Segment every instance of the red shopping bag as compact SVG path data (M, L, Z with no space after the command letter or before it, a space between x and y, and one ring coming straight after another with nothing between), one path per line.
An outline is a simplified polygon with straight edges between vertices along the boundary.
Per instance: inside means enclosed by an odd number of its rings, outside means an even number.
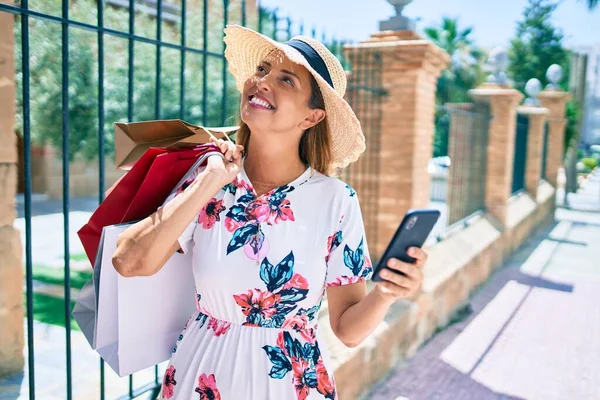
M210 152L222 154L215 144L206 144L188 148L168 149L162 148L149 148L135 164L132 169L113 186L105 199L91 216L89 221L77 232L92 266L95 260L102 231L105 226L134 221L148 217L160 207L177 184L200 157Z

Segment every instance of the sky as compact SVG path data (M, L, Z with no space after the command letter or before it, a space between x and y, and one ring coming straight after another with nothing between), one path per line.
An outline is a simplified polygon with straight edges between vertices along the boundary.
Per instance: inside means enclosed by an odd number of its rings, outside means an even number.
M528 0L415 0L404 9L403 14L413 19L420 18L416 30L421 30L425 27L439 23L443 16L458 17L460 27L473 26L473 38L479 46L486 48L501 46L507 47L516 27L516 23L520 18ZM379 30L379 21L387 19L395 14L394 8L385 0L261 0L261 4L269 8L279 8L279 16L289 16L295 21L303 21L309 27L316 26L319 39L323 27L329 36L348 39L355 42L368 38L370 34ZM600 42L600 5L591 13L582 1L574 0L562 0L554 14L553 23L565 33L565 44L569 47L589 46Z

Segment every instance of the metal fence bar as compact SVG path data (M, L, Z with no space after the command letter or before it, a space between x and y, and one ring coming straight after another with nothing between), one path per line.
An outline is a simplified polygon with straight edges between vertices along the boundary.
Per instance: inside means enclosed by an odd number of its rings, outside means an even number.
M181 45L182 49L180 51L180 110L179 114L181 119L185 119L185 74L186 54L185 50L186 44L186 24L187 0L182 0L181 25L180 33L181 39Z
M35 17L35 19L44 20L55 23L66 23L72 27L90 31L95 33L100 31L107 35L125 39L132 39L137 42L153 45L158 45L159 43L156 39L152 39L141 36L104 27L100 28L96 25L85 23L78 21L41 13L36 11L28 10L23 11L21 8L0 3L0 12L4 11L19 15L25 14L29 16ZM167 42L160 42L161 47L177 50L184 50L191 53L211 56L220 58L225 57L220 53L216 53L192 47L183 48L178 44Z
M62 136L63 190L64 246L64 284L66 351L66 394L67 400L72 400L72 376L71 353L71 330L70 271L69 222L69 187L69 161L70 157L69 150L69 26L67 22L62 22L62 120ZM69 0L62 0L62 15L65 21L69 19Z
M156 48L156 63L155 86L155 118L160 120L161 110L160 112L161 96L161 50L162 28L162 0L157 0L157 18L156 23L157 27L156 32L157 41Z
M223 57L222 64L222 83L223 87L222 91L221 108L221 125L224 127L227 116L227 60ZM228 18L229 0L223 0L223 28L226 29L228 22ZM223 54L225 51L226 46L223 40Z
M544 128L543 147L542 151L541 170L541 179L547 180L546 179L546 171L547 153L548 143L549 127L548 122L546 122Z
M241 3L241 25L245 27L246 25L247 27L247 17L246 12L247 14L246 7L246 0L242 0Z
M22 66L23 76L22 80L23 102L23 130L24 152L25 196L24 202L25 216L25 240L26 286L27 330L28 356L28 374L29 394L30 400L35 400L35 375L33 313L33 306L32 255L31 218L31 203L32 181L31 161L30 98L30 66L29 31L29 15L25 12L21 14L21 36ZM28 0L21 0L21 10L28 10Z
M207 78L208 68L206 51L208 50L208 0L203 0L203 48L205 52L203 56L202 91L203 94L202 99L202 123L205 127L207 124L207 111L208 83Z
M525 175L527 156L528 126L528 117L523 115L517 115L515 140L513 170L512 195L525 189Z
M105 175L105 135L104 126L105 122L104 99L104 33L98 29L97 35L98 57L98 142L99 182L98 186L99 204L104 200L105 186L104 187ZM105 367L104 360L100 357L100 399L105 400ZM101 29L104 25L104 0L97 0L97 24Z

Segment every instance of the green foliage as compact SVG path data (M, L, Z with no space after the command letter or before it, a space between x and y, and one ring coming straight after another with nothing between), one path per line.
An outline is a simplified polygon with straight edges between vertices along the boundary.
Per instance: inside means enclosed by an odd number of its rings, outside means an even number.
M475 46L471 38L472 26L461 30L457 19L443 18L440 25L426 28L424 32L433 42L448 53L451 57L451 63L448 69L444 71L438 80L437 94L437 104L444 104L448 102L463 102L468 101L468 90L478 86L485 79L482 66L486 55L483 51Z
M424 30L426 36L451 56L451 63L448 69L443 71L437 82L436 102L439 106L448 103L455 103L470 102L468 91L482 83L485 78L482 66L486 56L484 52L475 46L471 38L472 28L459 29L458 19L443 18L439 26L431 26ZM435 120L434 149L434 157L447 155L448 147L449 115L441 110L437 110Z
M588 158L583 158L582 161L583 165L590 171L595 169L598 165L598 159L596 158L590 157Z
M157 51L155 45L136 41L134 45L134 70L132 120L172 119L181 117L190 122L212 126L237 123L239 98L233 77L226 71L226 108L223 114L223 61L221 57L207 55L207 115L203 117L203 55L187 51L185 67L184 113L180 109L180 76L181 56L179 51L163 47L161 51L160 100L159 114L155 112L156 64ZM60 24L30 17L30 104L32 140L39 144L50 143L61 155L63 137L62 86L62 28ZM74 27L69 27L69 111L69 160L78 156L88 161L98 156L98 61L97 34ZM114 150L113 122L128 121L128 40L106 34L104 38L104 69L105 153L110 156ZM206 46L212 53L223 54L223 5L212 2L209 14L208 39ZM186 19L187 46L203 50L203 14L197 10L189 10ZM105 26L121 32L128 32L128 9L105 6ZM70 9L70 19L96 24L96 1L82 0ZM156 19L147 13L135 12L135 35L156 39ZM15 48L17 72L17 131L21 133L23 105L22 92L21 49L18 44ZM162 21L162 41L179 44L181 40L179 23ZM46 13L60 14L61 0L40 0L38 8ZM240 23L241 15L239 2L232 2L229 9L229 23ZM20 19L15 18L15 38L21 38ZM250 12L247 23L257 24Z
M518 22L516 31L509 50L509 66L508 70L514 82L514 87L524 92L525 83L530 79L535 78L540 80L544 86L549 83L546 77L547 69L554 64L560 65L563 69L563 78L560 85L563 90L568 91L568 85L570 69L570 52L562 46L564 36L561 31L552 24L552 15L558 4L548 0L530 0L523 13L523 20ZM567 125L565 132L565 152L571 144L571 139L577 137L577 127L579 115L579 106L573 98L567 103L566 112Z
M528 79L537 78L545 85L547 84L546 71L553 63L561 66L564 72L563 87L567 89L569 62L569 55L566 49L562 46L563 36L562 32L551 24L552 15L558 4L545 0L530 0L523 13L523 20L518 22L515 36L511 41L511 47L509 51L509 65L508 70L515 83L516 88L522 91Z

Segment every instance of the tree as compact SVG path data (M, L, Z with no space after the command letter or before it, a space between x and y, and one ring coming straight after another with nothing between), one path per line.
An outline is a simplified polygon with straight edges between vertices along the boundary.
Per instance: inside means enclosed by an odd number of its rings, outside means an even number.
M471 38L472 28L459 29L458 19L443 18L440 25L426 28L424 32L433 42L448 53L451 57L451 64L449 68L443 71L437 83L436 98L437 105L443 105L450 102L457 103L469 101L468 91L484 81L484 75L482 66L485 55L483 51L477 48ZM436 113L434 141L434 156L443 156L448 154L448 137L449 117L444 109L439 109Z
M61 154L63 137L62 118L62 62L61 25L30 17L30 90L31 138L37 144L49 143ZM95 33L70 26L69 33L69 160L79 157L85 160L92 160L98 156L98 56ZM126 40L105 34L104 63L105 154L110 156L114 150L114 122L127 121L128 112L128 49ZM133 120L155 120L156 46L136 41L134 47ZM229 75L227 81L228 102L224 116L221 104L223 89L222 79L223 61L221 57L207 55L207 125L237 124L239 98L233 78ZM165 119L180 118L180 52L164 47L161 52L161 77L160 118ZM193 123L202 123L203 99L203 55L187 52L184 72L185 80L185 111L183 118ZM219 55L222 51L223 6L216 3L209 8L208 50ZM189 7L187 17L187 46L203 49L203 13ZM120 7L105 6L105 26L124 32L128 31L128 10ZM70 8L70 16L74 20L95 24L96 4L95 0L82 0ZM135 35L154 39L156 32L156 18L145 12L135 12ZM23 106L22 91L21 50L16 47L17 118L16 132L21 132ZM180 43L180 33L178 24L163 22L162 42ZM60 13L61 0L40 0L40 8L49 13ZM237 2L230 4L228 21L239 24L241 6ZM20 19L15 18L15 38L20 38ZM250 24L253 12L248 12Z
M509 73L514 81L515 87L523 91L526 83L529 79L537 78L544 84L548 83L546 76L547 69L553 64L559 64L566 73L569 66L569 53L562 45L564 36L560 30L552 25L551 18L558 4L545 0L530 0L523 13L523 20L518 22L515 37L511 41L511 47L509 51Z
M598 4L598 0L584 0L589 10L593 10Z
M564 77L561 83L562 90L568 91L568 87L570 63L570 52L562 46L564 36L560 30L552 25L551 17L559 4L546 0L530 0L523 13L523 20L518 22L516 31L509 50L509 73L513 80L516 88L524 92L524 86L529 79L538 78L544 85L549 83L546 77L547 68L556 63L563 68ZM577 105L572 99L566 109L567 126L565 138L565 149L567 149L571 139L576 133L577 117Z

